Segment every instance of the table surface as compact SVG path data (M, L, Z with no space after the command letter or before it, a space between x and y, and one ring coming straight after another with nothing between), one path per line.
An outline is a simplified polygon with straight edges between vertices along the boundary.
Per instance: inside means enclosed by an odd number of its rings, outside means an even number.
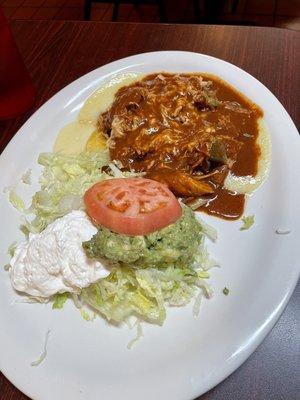
M43 103L63 87L82 75L106 63L131 55L144 52L162 50L183 50L203 53L226 60L244 69L258 79L269 88L282 103L290 114L299 129L300 122L300 33L274 28L223 26L174 25L50 21L15 21L12 26L15 37L38 92L35 107L25 115L13 121L0 122L0 152L28 117ZM223 382L198 399L230 400L235 399L252 400L273 399L295 400L299 395L300 380L300 322L299 318L300 292L299 283L285 311L267 338L242 366ZM0 373L0 400L24 400L28 398L19 391Z

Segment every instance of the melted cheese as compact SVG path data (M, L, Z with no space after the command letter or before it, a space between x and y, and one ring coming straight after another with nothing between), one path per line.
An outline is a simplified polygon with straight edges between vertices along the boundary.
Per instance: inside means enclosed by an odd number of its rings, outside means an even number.
M79 153L83 151L90 136L95 129L93 125L83 124L79 121L75 121L70 123L63 128L60 132L57 138L53 148L54 152L60 152L66 154L70 154Z
M95 130L90 136L85 146L86 151L98 151L105 149L107 146L107 141L103 133L98 131L99 130Z
M61 129L56 139L53 150L56 152L60 152L66 154L76 154L86 150L89 151L95 151L105 148L105 139L102 133L97 130L97 120L99 115L107 110L111 104L117 91L122 87L133 83L143 77L141 74L133 73L129 73L116 76L97 90L86 100L77 117L77 120L67 125Z
M257 139L257 143L260 148L260 156L258 162L258 170L256 176L236 176L231 173L229 173L223 185L229 190L241 194L250 194L260 186L264 181L267 177L269 173L271 161L271 141L269 133L265 123L263 119L259 119L259 134Z

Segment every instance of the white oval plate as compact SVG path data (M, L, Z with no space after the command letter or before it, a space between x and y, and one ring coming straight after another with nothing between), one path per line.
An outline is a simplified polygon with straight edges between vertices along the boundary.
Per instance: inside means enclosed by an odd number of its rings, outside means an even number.
M142 54L123 59L104 66L80 78L62 90L41 107L24 125L15 136L0 157L0 190L16 182L28 168L33 168L36 175L39 170L36 163L38 154L43 151L50 151L60 128L74 119L85 99L97 88L116 74L127 72L154 72L162 70L176 72L206 72L216 74L230 83L263 108L266 122L270 129L273 151L272 166L269 178L248 202L245 214L255 214L255 225L248 231L240 231L241 222L228 222L205 216L206 220L219 230L218 244L210 246L211 253L221 262L222 268L213 271L211 281L215 293L213 298L202 303L200 314L196 319L192 314L192 306L170 310L163 328L144 324L144 337L129 351L126 346L136 333L126 327L117 328L98 318L93 322L85 322L71 302L61 311L53 311L50 305L22 304L14 302L18 297L11 288L7 274L1 267L0 278L0 369L18 388L32 398L42 400L65 399L94 399L99 398L113 400L123 398L134 400L172 399L176 400L191 399L205 392L220 382L242 364L269 332L285 307L298 279L300 265L297 256L297 232L300 226L300 189L298 185L300 142L297 130L284 108L266 87L246 72L231 64L209 56L194 53L169 51ZM22 237L18 230L19 218L2 194L0 202L1 222L1 266L8 262L6 251L10 243ZM38 367L30 367L30 362L37 359L42 350L47 329L51 329L46 360ZM275 229L287 229L292 232L287 235L276 235ZM224 296L222 290L225 285L230 289L230 296Z

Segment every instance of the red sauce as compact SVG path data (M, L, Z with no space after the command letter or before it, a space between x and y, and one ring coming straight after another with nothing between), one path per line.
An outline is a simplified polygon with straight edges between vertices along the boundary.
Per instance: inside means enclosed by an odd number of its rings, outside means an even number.
M232 87L217 77L204 74L163 74L151 74L135 84L122 88L117 92L114 102L109 110L99 117L99 126L110 138L110 157L121 162L125 170L145 171L150 178L166 183L177 196L187 198L208 197L209 201L198 210L226 219L237 219L243 214L244 204L244 196L230 192L222 186L228 170L238 176L250 175L255 176L257 172L257 163L260 153L256 141L259 133L258 120L263 114L261 109Z
M232 173L238 176L245 176L249 175L254 176L257 174L257 167L260 154L260 150L256 142L259 132L258 121L263 115L262 110L255 104L251 102L244 96L234 88L218 78L208 76L212 82L217 91L217 96L219 100L233 102L241 106L246 110L251 112L248 114L240 114L228 110L223 105L219 108L218 113L229 117L232 124L236 129L236 134L239 141L243 144L238 152L236 160L231 169ZM216 194L213 200L208 202L205 206L200 207L199 210L224 219L233 220L240 218L243 214L244 210L245 196L231 192L222 186L217 189ZM228 129L229 134L233 134L234 130Z
M227 190L222 186L217 188L212 199L206 205L199 208L198 210L206 212L208 214L223 218L229 220L233 220L237 219L241 217L244 211L244 201L245 203L244 195L235 193Z

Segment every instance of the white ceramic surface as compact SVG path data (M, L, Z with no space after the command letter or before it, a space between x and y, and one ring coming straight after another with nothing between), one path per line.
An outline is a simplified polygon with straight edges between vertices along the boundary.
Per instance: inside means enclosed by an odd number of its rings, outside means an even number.
M287 303L299 276L299 262L297 258L297 232L300 226L300 205L299 173L300 140L297 130L284 108L266 87L244 71L224 61L204 55L185 52L160 52L137 55L117 61L97 69L77 80L62 90L39 109L24 125L14 137L0 157L0 190L16 182L28 168L32 168L36 177L40 170L35 161L41 151L50 151L58 130L73 119L89 94L114 75L123 72L154 72L158 71L191 72L196 71L213 73L228 81L263 108L271 135L273 155L270 177L247 203L246 214L255 214L255 225L248 231L240 232L241 222L228 222L205 216L203 218L219 230L218 243L209 246L211 253L221 262L222 268L213 270L211 282L215 293L213 299L203 301L199 317L192 316L192 305L180 309L170 308L163 328L143 323L144 337L129 351L126 346L136 333L126 327L118 328L110 325L100 318L92 322L85 322L71 302L62 311L53 311L50 305L22 304L14 301L19 298L12 290L7 273L0 268L0 369L18 388L35 400L73 399L142 400L162 399L185 400L194 398L216 385L244 362L271 329ZM0 204L1 228L0 265L8 263L7 246L22 237L18 230L19 215L8 203L5 195L1 195ZM38 357L42 349L47 329L51 329L47 359L37 368L29 364ZM291 230L290 235L276 235L276 228ZM230 295L225 297L221 291L225 285L230 289ZM26 194L27 189L19 184L19 192Z

